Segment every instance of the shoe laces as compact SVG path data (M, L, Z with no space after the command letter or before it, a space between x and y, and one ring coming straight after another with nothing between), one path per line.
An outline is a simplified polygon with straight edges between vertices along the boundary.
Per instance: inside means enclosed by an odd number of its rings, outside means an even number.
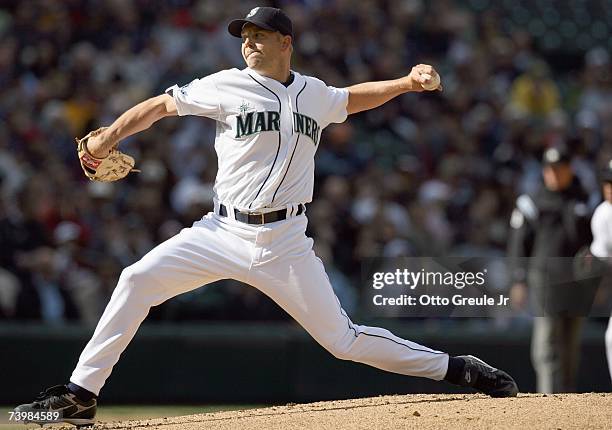
M58 385L45 389L44 391L40 392L35 401L43 402L46 406L54 397L58 397L69 393L68 388L64 385Z
M478 377L476 383L478 385L483 384L494 388L498 380L498 376L495 370L493 370L488 367L477 362L472 364L477 367L478 373Z

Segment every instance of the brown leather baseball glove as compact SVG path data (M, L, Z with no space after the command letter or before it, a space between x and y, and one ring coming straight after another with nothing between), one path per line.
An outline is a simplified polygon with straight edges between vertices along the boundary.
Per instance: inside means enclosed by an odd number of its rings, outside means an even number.
M78 156L82 168L86 176L91 180L106 182L110 182L119 180L125 177L131 172L140 172L134 168L135 162L134 158L114 148L111 151L107 157L103 158L97 158L88 153L87 144L88 139L97 135L108 127L103 127L89 133L81 139L76 138Z

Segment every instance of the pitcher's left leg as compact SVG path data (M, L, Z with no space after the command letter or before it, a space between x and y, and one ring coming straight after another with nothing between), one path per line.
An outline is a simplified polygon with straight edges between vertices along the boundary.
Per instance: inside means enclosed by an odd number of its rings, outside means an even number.
M295 319L313 338L337 358L361 362L388 371L406 375L419 376L437 380L443 379L448 369L449 355L443 352L434 350L394 335L386 329L354 324L342 308L334 293L321 261L310 251L307 255L290 259L284 258L281 264L278 260L254 268L251 275L250 283L270 297Z
M447 354L398 337L385 329L354 324L342 308L333 290L322 263L312 250L312 240L304 235L306 217L289 221L260 232L256 241L257 245L247 281L270 297L295 319L320 344L338 358L360 362L394 373L447 381L464 386L468 386L495 397L516 396L518 389L513 379L504 372L495 368L472 356L451 357Z
M472 356L451 357L447 354L398 337L385 329L354 324L342 308L334 293L321 261L311 251L299 257L282 257L265 264L257 265L252 269L250 283L269 296L295 319L312 337L337 358L364 363L390 372L439 380L443 379L461 386L471 387L494 397L517 396L518 388L513 379L506 373Z

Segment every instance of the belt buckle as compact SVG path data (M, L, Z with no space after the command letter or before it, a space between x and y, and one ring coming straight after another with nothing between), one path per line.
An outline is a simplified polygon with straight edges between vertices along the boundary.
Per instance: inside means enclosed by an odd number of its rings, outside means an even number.
M262 212L249 212L249 216L259 216L261 217L261 221L260 224L265 224L264 213Z

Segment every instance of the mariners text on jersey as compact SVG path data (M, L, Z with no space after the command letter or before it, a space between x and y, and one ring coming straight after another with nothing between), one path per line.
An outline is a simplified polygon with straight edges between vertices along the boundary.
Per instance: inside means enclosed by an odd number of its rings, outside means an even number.
M249 112L237 115L237 129L236 138L240 138L264 131L280 131L280 112L269 111L271 112ZM320 127L315 120L298 112L294 112L294 132L304 135L309 137L315 145L318 145L320 134Z
M280 131L280 112L269 111L271 112L248 112L245 114L239 114L237 117L237 132L235 137L239 138L261 132L266 131Z
M313 119L305 115L299 114L301 113L294 112L294 132L305 135L311 138L316 147L318 144L320 133L320 128L317 122Z

